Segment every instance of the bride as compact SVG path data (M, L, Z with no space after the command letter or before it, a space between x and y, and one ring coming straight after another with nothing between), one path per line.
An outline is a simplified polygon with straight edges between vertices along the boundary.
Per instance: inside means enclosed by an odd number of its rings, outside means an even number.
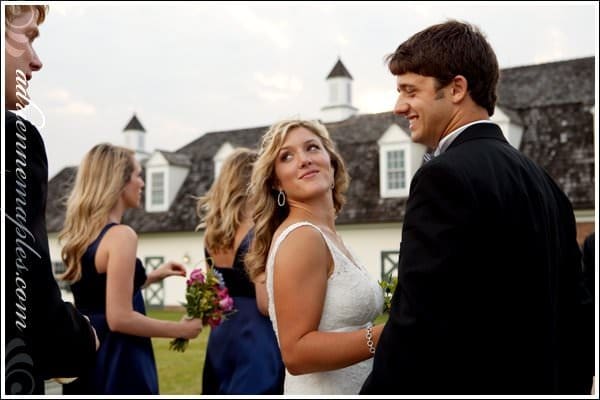
M263 137L261 149L251 178L249 203L254 206L255 237L246 259L246 265L250 278L258 283L266 277L268 312L278 340L286 370L284 394L357 394L371 369L372 359L383 325L373 326L371 321L382 311L383 296L378 284L348 250L335 230L335 219L342 206L349 179L342 159L335 149L326 128L318 122L298 120L285 120L273 125Z

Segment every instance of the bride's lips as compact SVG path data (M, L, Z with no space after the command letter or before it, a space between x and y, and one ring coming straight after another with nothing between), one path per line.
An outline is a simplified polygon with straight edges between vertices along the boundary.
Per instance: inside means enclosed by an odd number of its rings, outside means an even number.
M315 175L320 171L316 170L312 170L303 174L298 178L300 179L304 179L306 177L310 177Z

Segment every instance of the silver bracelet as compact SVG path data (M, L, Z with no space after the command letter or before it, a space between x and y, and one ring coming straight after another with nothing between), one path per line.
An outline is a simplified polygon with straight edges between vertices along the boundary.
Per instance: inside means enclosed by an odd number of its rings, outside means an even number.
M374 354L376 350L374 345L373 336L373 326L371 322L368 322L366 330L366 334L365 336L367 340L367 344L370 354Z

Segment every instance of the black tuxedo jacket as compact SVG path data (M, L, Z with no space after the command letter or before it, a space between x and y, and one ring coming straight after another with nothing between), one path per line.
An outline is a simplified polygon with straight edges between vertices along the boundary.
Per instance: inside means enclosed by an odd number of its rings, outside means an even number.
M412 179L403 229L400 251L397 289L393 295L391 313L378 344L372 372L361 389L361 394L534 394L589 393L594 361L594 325L593 306L581 282L581 255L576 239L576 227L572 207L567 197L541 168L508 144L498 125L484 123L471 126L461 133L443 154L423 165Z
M7 111L5 122L5 146L4 150L5 170L2 175L5 182L5 234L4 238L5 252L3 267L5 271L4 289L5 319L5 394L44 394L44 380L53 377L75 377L95 362L95 338L89 322L70 304L63 301L52 271L45 220L47 188L47 159L43 141L37 129L30 122Z

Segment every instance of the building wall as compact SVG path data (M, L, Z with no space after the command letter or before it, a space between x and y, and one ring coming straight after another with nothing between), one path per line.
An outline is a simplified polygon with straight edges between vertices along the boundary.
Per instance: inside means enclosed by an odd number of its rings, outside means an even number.
M184 255L189 255L190 259L189 263L185 264L188 274L195 266L200 264L203 257L202 234L198 232L184 232L182 233L159 233L139 234L138 241L138 250L137 255L144 263L148 257L162 257L164 261L173 261L184 262ZM169 277L163 281L164 293L164 306L176 306L185 301L185 279L182 277ZM60 261L60 248L58 244L56 232L49 235L50 252L52 261ZM68 293L63 293L63 297L68 301L72 301L72 296Z
M382 252L391 252L390 259L397 263L402 231L402 223L381 223L379 224L359 224L339 225L337 229L339 234L346 245L353 253L358 261L364 265L375 279L381 279L382 273ZM138 256L144 263L148 257L162 257L165 262L171 260L184 263L188 272L199 266L204 266L203 232L168 232L166 233L148 233L139 235L138 250ZM164 306L178 306L185 301L185 278L171 277L164 280ZM578 239L580 243L594 228L594 222L586 221L590 216L578 218ZM60 261L60 248L57 242L57 233L50 233L49 238L51 256L53 261ZM64 299L72 301L71 293L63 293Z
M382 224L358 225L342 225L338 227L338 231L346 246L350 248L360 262L367 268L374 278L380 279L381 273L381 251L398 251L401 233L401 223L384 223ZM138 244L138 256L144 263L148 257L163 257L165 262L171 260L184 263L186 256L188 261L185 265L188 273L198 266L204 266L203 232L198 232L153 233L140 234ZM171 277L164 280L164 306L177 306L185 301L185 278ZM53 261L60 261L60 248L58 244L56 234L52 233L49 238L51 256ZM63 293L65 300L72 301L71 293Z

